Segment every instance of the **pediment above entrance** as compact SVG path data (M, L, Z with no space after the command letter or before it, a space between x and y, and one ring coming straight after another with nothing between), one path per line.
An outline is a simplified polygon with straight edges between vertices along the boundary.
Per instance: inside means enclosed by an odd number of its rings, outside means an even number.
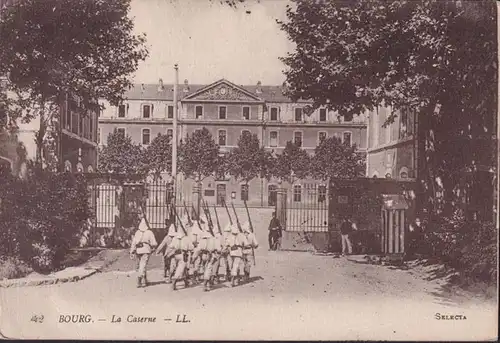
M209 102L213 101L218 102L263 102L263 100L244 89L224 79L211 84L184 98L182 101L193 102L205 101Z

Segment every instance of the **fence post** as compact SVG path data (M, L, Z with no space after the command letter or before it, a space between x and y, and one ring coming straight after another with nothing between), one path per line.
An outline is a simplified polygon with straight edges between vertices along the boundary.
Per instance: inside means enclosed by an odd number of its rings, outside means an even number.
M281 224L283 229L286 230L287 224L287 206L286 208L287 200L287 190L284 188L278 188L276 191L276 215Z

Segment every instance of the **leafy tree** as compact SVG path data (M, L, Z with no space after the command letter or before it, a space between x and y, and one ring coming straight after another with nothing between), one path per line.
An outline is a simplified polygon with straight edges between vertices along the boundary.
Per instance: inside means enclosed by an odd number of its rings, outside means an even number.
M146 172L151 174L156 180L160 177L162 173L169 172L171 171L172 159L172 152L171 137L168 135L164 135L160 134L152 140L150 144L143 153L143 164Z
M20 96L16 104L25 108L22 113L11 111L11 119L29 121L35 117L40 118L40 126L36 136L38 162L41 161L42 146L46 143L48 131L57 134L57 129L51 130L50 126L57 126L60 108L67 95L77 95L81 101L81 108L95 110L97 106L97 99L105 99L116 105L119 102L124 92L131 84L131 76L136 71L139 61L144 60L148 54L145 44L145 37L133 35L133 21L128 16L130 8L130 0L112 0L108 1L94 0L23 0L5 8L0 13L0 75L8 75L7 90Z
M277 155L275 163L272 171L272 175L284 181L286 181L292 184L298 180L306 178L310 173L310 165L311 159L307 152L292 142L288 141L282 153Z
M421 198L429 213L451 213L454 204L460 201L456 196L460 188L470 194L473 189L481 189L477 195L472 195L471 202L480 201L492 178L481 183L477 170L480 165L487 169L494 165L495 153L493 138L496 108L497 72L496 7L493 1L390 1L380 0L330 1L322 2L294 0L296 6L287 8L287 21L280 24L297 48L281 60L289 67L285 70L287 93L294 99L311 99L316 107L324 105L344 116L355 115L380 106L391 106L393 110L385 124L391 123L400 109L410 108L418 114L417 142L419 151L418 170L421 183ZM471 171L470 181L464 182L464 170Z
M332 178L355 178L364 175L365 169L365 160L363 154L357 151L356 145L343 144L338 137L330 137L321 141L315 149L315 153L311 160L311 170L313 176L325 180Z
M219 166L223 160L219 155L219 147L210 133L204 126L201 130L195 131L192 135L188 135L183 143L179 146L179 170L188 178L196 179L200 182L207 177L213 175L219 170Z
M99 150L99 170L102 172L108 172L120 174L144 174L145 170L143 152L143 147L139 144L134 144L130 136L125 134L121 131L115 130L107 137L107 144Z
M236 178L238 180L244 180L247 185L249 181L257 177L270 177L268 168L270 155L260 144L259 140L256 134L251 134L247 132L243 132L239 139L237 144L238 146L229 153L228 160L228 166L229 174Z

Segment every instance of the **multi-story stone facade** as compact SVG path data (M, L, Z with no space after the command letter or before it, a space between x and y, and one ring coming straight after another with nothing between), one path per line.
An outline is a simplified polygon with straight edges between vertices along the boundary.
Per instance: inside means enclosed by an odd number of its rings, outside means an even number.
M357 146L363 152L367 147L367 130L364 116L355 117L350 120L343 120L333 112L325 109L319 109L309 114L304 110L309 103L305 101L293 102L283 94L283 89L279 86L267 86L259 84L252 86L238 86L224 78L209 85L190 85L186 79L178 88L179 109L178 122L178 136L179 140L204 127L209 130L223 152L237 146L237 142L244 130L257 135L263 147L268 150L280 153L288 141L293 141L301 145L301 147L312 154L321 137L337 136L344 141ZM117 107L106 104L99 119L100 136L100 144L104 145L109 134L116 128L131 136L132 140L147 146L158 133L171 134L174 113L173 92L173 84L165 85L161 80L157 85L149 84L135 85L125 96L126 100ZM254 179L249 184L248 191L243 183L227 178L223 180L208 178L202 181L204 196L208 201L216 203L218 199L235 197L234 201L241 201L247 198L249 205L262 206L273 205L275 189L279 186L277 180ZM192 189L192 180L179 180L185 197L189 197Z
M379 107L373 112L369 114L368 123L367 175L369 177L390 178L408 180L417 179L416 126L415 113L410 111L399 111L397 116L392 124L383 127L384 122L390 114L391 107Z

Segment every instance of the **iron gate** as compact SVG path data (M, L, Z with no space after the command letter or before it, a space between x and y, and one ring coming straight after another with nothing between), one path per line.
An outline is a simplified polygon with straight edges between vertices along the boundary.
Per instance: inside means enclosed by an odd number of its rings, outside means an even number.
M303 183L293 185L286 189L280 189L277 193L277 215L286 231L293 232L328 232L328 217L329 199L327 186L314 183Z

